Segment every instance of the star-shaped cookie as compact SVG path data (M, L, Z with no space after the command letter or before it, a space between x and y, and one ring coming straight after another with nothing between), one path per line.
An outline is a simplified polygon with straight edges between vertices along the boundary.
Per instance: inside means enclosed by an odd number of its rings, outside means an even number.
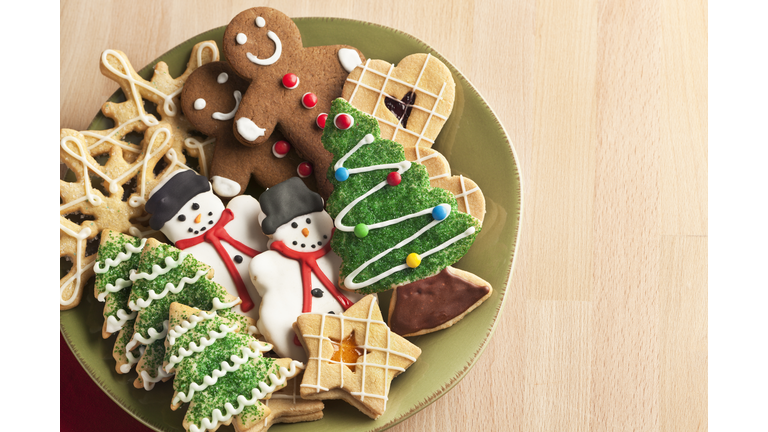
M422 350L402 337L392 332L384 322L375 295L369 295L357 302L342 315L330 314L302 314L293 326L309 357L301 386L301 398L314 400L343 399L374 420L385 412L391 380L410 366L419 356Z

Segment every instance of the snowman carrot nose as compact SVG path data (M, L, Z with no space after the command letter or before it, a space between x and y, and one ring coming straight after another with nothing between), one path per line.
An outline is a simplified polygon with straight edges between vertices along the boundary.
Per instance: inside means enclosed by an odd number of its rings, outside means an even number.
M304 237L308 237L309 233L309 230L307 228L303 228L302 231L301 231L304 236Z
M194 221L196 223L200 223L201 219L201 214L198 214Z

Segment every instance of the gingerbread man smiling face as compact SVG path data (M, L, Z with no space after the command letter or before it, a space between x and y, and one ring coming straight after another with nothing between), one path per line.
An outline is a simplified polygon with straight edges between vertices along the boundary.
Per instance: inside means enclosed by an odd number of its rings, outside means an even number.
M260 7L246 10L237 15L229 24L224 35L223 48L226 57L237 74L252 82L243 97L234 122L234 133L239 142L249 147L263 145L267 142L277 126L301 157L313 162L318 191L326 199L333 188L325 177L332 157L324 148L320 139L331 102L340 96L345 79L353 69L365 59L360 51L350 46L338 45L304 48L298 28L289 17L274 9Z

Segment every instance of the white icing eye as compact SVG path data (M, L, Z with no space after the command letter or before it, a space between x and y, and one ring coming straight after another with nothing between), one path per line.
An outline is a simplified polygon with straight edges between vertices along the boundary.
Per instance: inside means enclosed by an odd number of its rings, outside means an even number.
M193 107L197 110L201 110L205 108L206 106L206 102L203 98L199 98L195 100Z
M247 36L243 33L238 33L236 37L236 41L239 45L243 45L244 44L247 42Z
M217 81L220 84L226 83L228 79L228 74L223 72L217 76Z
M255 21L256 26L260 28L264 27L265 25L265 19L262 17L257 17Z

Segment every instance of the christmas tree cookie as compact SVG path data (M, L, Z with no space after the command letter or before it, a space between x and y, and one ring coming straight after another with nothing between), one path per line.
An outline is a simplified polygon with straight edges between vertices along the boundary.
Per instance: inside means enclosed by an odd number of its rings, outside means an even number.
M100 244L94 269L95 274L94 295L100 301L105 303L103 314L105 320L102 330L102 336L106 339L114 333L119 331L113 352L113 356L116 362L116 372L121 373L127 373L138 360L138 353L124 349L133 335L133 328L137 312L130 310L128 304L131 288L130 272L137 267L146 239L141 239L112 230L107 229L101 232Z
M328 175L335 189L327 202L327 210L335 220L336 231L332 240L332 248L343 260L340 272L340 287L362 293L379 292L435 275L461 258L468 250L480 229L480 222L472 216L458 211L456 198L447 190L430 187L428 174L424 166L406 160L402 144L380 138L379 124L376 119L354 108L343 99L336 99L332 105L322 139L324 145L334 156Z
M263 358L262 353L271 350L271 345L257 340L242 329L245 322L234 318L232 313L228 318L215 311L208 312L173 303L170 309L170 322L173 326L166 338L166 370L175 370L174 391L171 408L176 410L184 403L190 403L183 422L185 430L195 432L209 430L216 430L219 426L234 423L236 431L264 430L262 426L271 411L261 401L286 385L287 381L298 374L304 368L302 363L288 359Z
M168 320L170 303L177 302L205 310L215 310L228 309L240 303L240 299L229 295L224 288L211 280L211 267L195 259L190 253L152 239L148 239L140 258L136 271L131 274L130 278L133 284L128 304L131 310L138 312L134 325L134 335L125 348L130 351L134 349L140 344L146 347L136 368L139 376L134 384L137 388L151 389L158 380L167 380L170 376L162 367L164 355L164 341L169 325Z

